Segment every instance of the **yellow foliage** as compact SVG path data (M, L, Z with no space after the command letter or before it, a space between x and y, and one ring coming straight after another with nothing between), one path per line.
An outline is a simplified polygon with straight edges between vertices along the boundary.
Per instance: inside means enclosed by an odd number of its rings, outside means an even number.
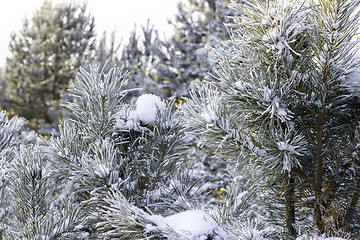
M31 119L29 119L28 124L30 127L37 127L38 126L37 121L37 119L33 118Z
M169 84L170 82L170 81L169 77L165 77L163 81L164 84Z
M153 74L153 79L156 81L158 81L158 76L156 71L154 71Z
M180 104L186 103L186 100L182 98L177 98L174 104L174 105L178 107Z
M217 192L217 194L219 198L219 199L223 199L227 192L225 188L221 187Z

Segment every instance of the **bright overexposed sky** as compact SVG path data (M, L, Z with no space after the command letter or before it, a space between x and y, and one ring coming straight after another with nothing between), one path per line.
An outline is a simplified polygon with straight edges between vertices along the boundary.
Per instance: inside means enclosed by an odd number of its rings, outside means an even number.
M122 39L122 45L126 42L131 32L134 28L134 24L137 23L138 33L141 25L146 25L148 19L150 19L150 24L153 24L162 37L164 32L170 33L172 30L171 26L166 22L168 18L173 18L177 10L177 4L180 0L87 0L88 6L88 11L95 17L96 33L101 36L103 31L107 31L109 34L116 29L116 38L118 42ZM0 10L0 67L4 67L6 57L11 55L8 49L10 38L12 32L18 33L22 28L24 18L30 19L33 15L42 5L45 0L9 0L2 3ZM52 3L72 2L75 0L53 0ZM80 3L86 2L83 0L76 1Z

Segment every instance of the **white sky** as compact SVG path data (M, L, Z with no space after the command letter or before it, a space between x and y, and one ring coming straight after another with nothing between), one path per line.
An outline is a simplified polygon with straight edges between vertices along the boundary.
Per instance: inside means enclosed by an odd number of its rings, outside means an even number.
M162 38L164 32L171 33L172 29L167 22L167 18L172 18L177 11L177 4L180 0L87 0L88 4L88 10L95 18L96 33L101 37L104 30L110 34L116 27L116 40L119 41L122 39L122 46L128 38L134 28L134 24L137 23L138 33L141 25L146 25L148 18L150 21L159 32L159 34ZM0 67L4 66L7 56L11 56L8 48L10 40L10 34L13 32L18 33L22 28L24 18L31 19L36 10L42 6L44 0L10 0L2 3L0 10ZM71 2L74 0L53 0L52 3ZM85 2L82 0L77 2Z

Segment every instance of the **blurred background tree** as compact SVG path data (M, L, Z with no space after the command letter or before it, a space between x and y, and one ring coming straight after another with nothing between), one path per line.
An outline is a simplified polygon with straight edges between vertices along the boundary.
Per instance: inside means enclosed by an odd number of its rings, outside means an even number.
M210 46L214 46L229 39L225 23L229 23L233 20L225 16L231 15L233 16L237 14L234 10L228 8L229 1L225 0L197 0L199 1L187 0L178 3L178 12L175 17L174 21L169 23L174 26L174 34L168 39L161 38L155 28L149 24L142 28L142 32L138 35L135 30L131 36L128 44L124 46L120 61L130 72L129 84L133 87L141 87L145 93L154 93L168 99L176 99L181 103L182 97L187 96L192 82L197 81L202 81L206 75L211 69L215 59L210 50ZM239 0L235 2L243 2Z
M61 116L59 105L64 92L67 88L67 85L70 80L74 79L76 70L80 65L84 66L91 52L94 48L95 39L94 34L94 17L88 14L86 8L86 4L63 4L53 5L49 2L45 1L41 9L36 12L32 19L24 19L24 25L21 32L13 35L9 46L12 56L7 58L5 74L4 78L7 85L6 94L6 101L3 101L3 107L12 115L19 115L28 119L31 127L35 129L56 123Z
M165 97L180 99L187 95L192 82L197 81L202 81L206 75L211 70L215 60L214 56L209 48L229 39L225 24L232 21L227 15L236 15L236 12L228 8L229 1L223 0L200 0L196 1L190 0L188 1L179 3L178 8L178 13L176 16L175 21L171 23L175 28L175 33L169 40L163 41L161 46L165 53L163 56L167 56L154 64L152 68L152 77L159 83L157 93Z
M116 30L112 31L110 35L110 39L108 38L109 34L105 31L104 31L100 40L97 40L96 49L90 57L89 60L92 64L99 64L101 68L105 67L105 71L109 71L112 66L113 68L113 65L119 65L120 63L120 54L121 40L119 43L116 39Z
M3 96L6 88L6 83L4 79L4 69L0 67L0 96ZM2 105L2 100L0 97L0 105Z

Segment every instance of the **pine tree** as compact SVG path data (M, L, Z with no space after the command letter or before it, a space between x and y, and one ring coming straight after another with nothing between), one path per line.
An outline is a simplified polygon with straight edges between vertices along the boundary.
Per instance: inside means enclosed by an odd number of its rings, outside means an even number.
M129 80L126 88L130 89L139 88L144 93L152 93L157 94L157 83L151 77L151 68L152 64L162 58L163 51L160 46L161 46L157 32L154 28L154 26L150 26L150 22L148 21L147 25L142 27L141 35L136 32L136 25L130 36L127 44L125 45L118 63L119 65L123 65L128 72L129 70ZM139 93L132 92L133 95L139 95Z
M135 30L130 37L129 42L124 48L120 61L130 72L130 79L129 84L133 87L141 87L147 93L153 93L168 99L177 99L181 101L181 96L187 96L192 81L203 79L214 63L213 55L209 50L209 46L215 46L219 41L228 40L227 30L223 22L228 23L232 21L225 16L230 15L235 15L236 12L228 8L229 1L220 0L215 1L200 1L196 3L190 0L188 4L180 3L178 7L178 13L174 22L170 23L175 27L174 35L164 40L160 38L158 33L153 26L148 25L143 27L141 34L137 34Z
M209 46L215 46L220 42L228 39L227 31L224 22L231 22L231 19L227 19L226 15L235 15L235 12L227 8L229 1L217 0L219 1L189 1L189 3L179 3L178 8L178 13L175 20L172 24L175 28L175 35L168 40L160 41L163 51L162 58L152 64L152 74L153 78L158 84L158 93L165 97L179 99L183 96L187 96L192 81L202 81L206 75L206 72L211 70L214 61L212 53L209 50Z
M107 33L105 30L100 40L98 42L95 50L93 55L91 55L89 60L87 61L93 64L99 64L101 68L102 67L106 66L106 72L110 70L111 66L116 65L120 65L119 54L121 43L117 43L115 38L116 34L116 31L113 31L110 36L110 45L108 42Z
M55 136L48 140L39 137L36 142L25 135L18 133L25 124L25 120L19 121L15 116L9 121L5 116L5 112L1 114L1 175L0 195L1 229L5 229L4 239L79 239L117 237L121 238L132 237L158 236L164 238L165 234L149 216L157 214L154 218L175 213L196 203L185 200L191 193L194 184L188 179L188 185L179 184L180 177L186 179L187 171L178 171L185 163L182 156L186 148L181 121L178 115L173 113L173 104L164 102L157 96L148 94L140 96L134 105L122 102L128 90L121 90L127 78L127 73L117 68L111 68L107 74L95 67L91 67L89 72L82 69L77 76L77 80L70 83L70 93L74 100L66 106L73 112L73 119L64 121L60 126L60 136ZM142 222L134 225L143 227L137 232L132 231L135 218L126 220L128 224L112 220L124 217L122 212L112 210L119 204L123 207L132 206L127 211L135 210ZM146 224L151 224L155 230L148 232ZM110 201L117 198L124 199L118 203Z
M314 220L313 226L317 233L335 234L353 230L358 219L359 176L356 172L359 166L358 150L359 106L359 90L357 68L360 61L356 58L357 42L353 40L358 28L358 14L356 9L359 5L359 1L335 1L331 0L309 1L263 1L251 0L242 5L233 3L232 7L239 12L239 17L235 17L234 31L231 35L232 46L222 45L216 50L218 62L214 70L215 81L194 93L183 108L188 121L188 129L200 136L201 141L216 150L216 157L226 158L240 166L239 171L249 169L262 178L258 183L268 204L267 209L274 219L279 225L286 226L287 238L293 238L297 233L296 229L308 229L312 224L305 218L310 215Z
M127 75L122 69L112 68L107 74L95 67L91 67L89 72L82 69L77 76L77 80L69 86L70 91L73 101L67 105L74 115L70 121L66 121L60 125L60 137L54 137L49 142L44 140L45 148L55 169L53 174L61 181L61 185L66 187L61 189L65 198L69 196L73 197L85 215L84 228L90 232L91 236L123 238L127 236L137 237L146 235L146 222L156 225L145 217L148 213L141 215L144 222L135 224L136 218L127 220L127 222L113 222L114 218L127 219L122 215L128 212L115 211L111 205L114 199L124 199L117 204L126 204L120 207L131 206L139 211L150 211L157 214L170 214L185 208L179 203L177 207L171 205L177 201L179 194L183 194L185 182L181 186L176 180L177 176L181 177L185 172L178 173L180 166L185 166L182 156L187 148L182 129L181 119L172 111L173 107L172 103L166 103L155 95L147 94L140 96L135 103L125 103L124 98L129 90L123 89ZM193 187L193 183L188 179L188 193ZM160 235L159 230L149 234Z
M18 114L29 119L35 129L39 129L40 118L48 124L56 123L61 116L59 107L62 96L67 87L69 80L74 79L76 68L84 63L87 54L93 49L94 37L94 18L88 15L86 9L86 5L67 4L61 4L53 6L50 2L45 2L41 9L36 12L32 19L25 19L23 29L19 34L13 34L10 44L11 57L7 58L5 80L8 86L7 91L7 100L8 104L4 107L13 115Z

